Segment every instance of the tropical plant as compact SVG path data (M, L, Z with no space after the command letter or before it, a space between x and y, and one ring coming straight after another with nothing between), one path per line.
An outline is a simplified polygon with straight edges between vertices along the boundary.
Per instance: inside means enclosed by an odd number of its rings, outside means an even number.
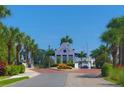
M91 55L89 55L93 58L95 58L95 64L97 68L101 68L104 63L110 63L111 61L110 57L110 53L109 49L105 46L104 45L100 45L99 48L95 49L96 50L91 51Z
M20 57L19 59L20 54L19 54L22 48L24 40L25 34L26 33L22 33L19 31L17 31L17 34L15 42L16 40L16 64L20 64L20 59L19 61Z
M3 17L4 18L11 15L11 12L10 11L6 6L0 5L0 21Z
M18 28L9 27L11 28L7 28L5 31L5 36L6 34L5 38L4 36L7 47L8 55L8 64L12 64L11 60L12 62L11 57L12 53L11 55L12 51L13 47L14 47L16 42L15 42L18 30Z
M79 52L77 56L81 59L81 62L83 58L87 56L87 54L82 51L80 53Z
M61 39L61 43L60 44L64 43L65 42L71 44L73 43L73 41L68 35L62 38Z
M107 27L108 31L104 32L102 36L101 37L102 41L108 44L110 48L113 60L113 65L114 67L117 63L117 55L119 54L117 54L119 50L120 47L121 49L120 45L121 47L124 43L124 26L123 28L124 22L124 16L120 17L114 18L108 23ZM122 56L122 54L119 55Z

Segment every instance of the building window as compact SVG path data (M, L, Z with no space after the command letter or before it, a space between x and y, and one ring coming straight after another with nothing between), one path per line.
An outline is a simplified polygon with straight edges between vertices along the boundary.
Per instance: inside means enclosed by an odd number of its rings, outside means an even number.
M69 60L72 61L73 61L73 55L69 55Z
M66 50L63 50L64 53L66 53Z

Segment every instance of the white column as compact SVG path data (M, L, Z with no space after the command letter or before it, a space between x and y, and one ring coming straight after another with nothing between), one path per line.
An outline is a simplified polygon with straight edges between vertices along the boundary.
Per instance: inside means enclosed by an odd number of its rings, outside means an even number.
M57 64L57 55L55 53L55 64Z
M78 69L79 67L78 68L78 63L75 63L75 68Z
M75 63L75 55L73 53L73 63Z
M63 63L63 55L61 53L61 63Z
M69 55L67 53L67 63L69 60Z
M88 65L88 69L91 69L91 64L89 60Z

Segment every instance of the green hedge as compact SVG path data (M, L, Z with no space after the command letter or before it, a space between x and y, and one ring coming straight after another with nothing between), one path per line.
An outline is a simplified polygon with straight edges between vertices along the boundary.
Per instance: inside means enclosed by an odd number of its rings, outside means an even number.
M114 67L110 64L105 63L102 68L101 70L102 74L102 76L107 77L109 81L110 80L117 82L116 83L121 85L124 86L124 67L121 67L117 68L119 67Z
M6 68L6 75L13 76L11 75L16 75L20 73L24 73L25 71L25 66L23 65L8 65Z
M118 83L123 86L124 86L124 68L120 68L122 69L119 69L119 73L117 74L118 76Z
M107 77L105 76L109 76L109 75L112 70L112 65L107 63L105 63L102 67L101 72L102 76Z

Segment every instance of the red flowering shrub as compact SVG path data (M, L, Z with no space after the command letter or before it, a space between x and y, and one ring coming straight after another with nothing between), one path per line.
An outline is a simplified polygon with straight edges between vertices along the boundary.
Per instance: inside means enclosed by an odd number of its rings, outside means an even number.
M0 76L3 75L7 74L6 73L6 66L7 66L6 62L0 61Z

